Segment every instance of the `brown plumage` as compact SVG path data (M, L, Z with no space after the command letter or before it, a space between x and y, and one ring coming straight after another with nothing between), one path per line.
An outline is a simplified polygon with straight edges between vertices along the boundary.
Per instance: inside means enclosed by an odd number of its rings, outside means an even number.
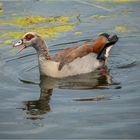
M68 48L64 49L56 54L55 59L56 61L60 62L59 66L59 70L61 70L65 64L67 64L71 62L75 59L79 57L82 57L90 53L94 53L98 54L100 51L105 45L108 41L108 39L106 37L102 36L100 36L100 37L93 41L87 42L86 41L83 45L79 46L76 46L72 48Z

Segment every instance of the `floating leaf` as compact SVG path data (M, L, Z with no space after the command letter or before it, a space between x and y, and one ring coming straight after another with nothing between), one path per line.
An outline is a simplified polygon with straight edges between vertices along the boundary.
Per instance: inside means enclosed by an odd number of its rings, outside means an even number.
M70 17L66 16L54 17L49 17L35 16L28 16L20 18L19 18L15 20L14 19L12 23L17 25L24 26L34 25L46 22L56 22L65 23L69 21Z
M0 2L0 7L4 6L3 5L3 2Z
M6 40L5 39L4 44L12 44L13 40L9 39L10 40Z
M13 23L18 25L25 26L37 24L41 23L46 21L46 18L39 16L27 16L29 17L25 17L19 18L14 21L13 22Z
M0 14L3 14L4 12L4 11L1 7L4 5L2 4L4 3L0 2Z
M5 23L4 22L0 20L0 23L6 24L13 26L14 25L25 26L29 26L28 28L20 30L6 32L6 33L2 31L2 35L3 37L7 37L9 40L9 36L11 38L18 39L22 37L26 32L30 32L30 31L39 33L41 35L46 38L53 37L54 37L59 34L57 33L64 32L65 32L73 30L74 26L69 22L70 17L68 16L51 17L34 16L26 16L28 17L19 18L15 20L9 21L5 21ZM31 25L33 25L40 24L44 22L50 22L52 23L47 26L44 25L44 24L35 28L36 27ZM9 42L7 41L4 43L8 44Z
M101 19L108 18L110 16L100 15L95 15L93 16L90 17L96 19Z
M129 30L124 26L118 25L120 26L116 26L114 30L117 32L129 32L131 30Z
M3 34L3 36L7 37L11 37L17 39L21 38L25 33L26 32L22 32L18 31L16 32L8 32Z
M80 35L83 33L79 31L78 31L73 34Z
M57 26L49 26L41 27L33 30L31 31L36 32L43 36L47 38L56 36L59 32L64 32L73 30L74 27L71 25L61 25Z
M36 32L43 36L43 37L47 38L56 36L59 32L64 32L68 31L73 30L74 27L71 25L61 25L57 26L50 26L40 27L29 31L31 31ZM8 32L4 34L3 35L3 36L10 37L17 39L21 38L26 32L25 31L21 32L22 31L18 31L14 32Z
M3 14L4 12L4 10L0 9L0 14Z
M69 21L70 17L66 16L59 16L61 17L57 18L57 21L60 22L64 23Z

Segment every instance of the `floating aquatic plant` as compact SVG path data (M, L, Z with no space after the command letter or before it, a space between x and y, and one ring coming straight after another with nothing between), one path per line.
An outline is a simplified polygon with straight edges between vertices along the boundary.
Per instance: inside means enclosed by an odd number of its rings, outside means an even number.
M6 40L2 43L6 44L10 44L14 41L10 39Z
M36 32L38 33L46 38L53 37L57 35L59 34L57 33L64 32L65 32L73 30L74 27L71 25L61 25L57 26L50 26L40 27L31 31Z
M26 32L18 31L14 31L12 32L13 31L5 33L1 36L7 37L11 37L17 39L21 38L25 33Z
M108 18L110 16L100 15L95 15L93 16L90 17L96 19L101 19Z
M47 22L47 23L50 22L48 23L52 22L55 23L53 22L66 23L69 21L70 17L66 16L54 17L50 17L36 16L27 16L25 17L19 18L15 20L12 21L12 23L20 26L25 26L34 25Z
M78 31L73 34L80 35L83 33L79 31Z
M0 14L3 14L4 12L4 10L0 9Z
M0 7L4 6L3 5L3 2L0 2Z
M114 30L114 31L119 32L129 32L130 30L124 26L120 25L118 26L116 26Z
M4 13L4 11L1 7L4 5L2 4L4 3L0 2L0 14Z
M64 32L68 31L73 30L74 27L71 25L60 25L58 26L51 26L39 27L35 29L29 30L30 31L36 32L43 36L43 37L47 38L56 36L59 32ZM3 34L3 36L7 37L11 37L17 39L22 37L27 31L26 32L24 31L14 31L12 32L8 32Z
M10 31L5 33L4 31L2 34L2 36L8 38L8 40L6 40L5 39L4 44L10 44L9 37L11 38L18 39L22 37L25 33L30 31L39 33L41 35L46 38L53 37L54 37L59 34L57 33L64 32L65 32L73 30L74 26L69 22L70 17L68 16L51 17L34 16L28 16L26 17L19 18L15 20L11 20L11 22L5 22L5 24L8 24L12 26L14 25L25 26L29 26L28 28L24 29L24 28L17 31ZM48 25L47 26L43 24L43 27L41 23L45 23L46 22L52 23ZM31 25L39 25L36 27ZM3 23L4 25L4 22Z

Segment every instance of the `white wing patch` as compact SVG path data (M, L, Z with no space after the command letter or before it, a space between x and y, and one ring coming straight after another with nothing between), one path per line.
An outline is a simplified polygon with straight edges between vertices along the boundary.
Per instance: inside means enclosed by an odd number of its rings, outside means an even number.
M113 46L109 46L106 50L105 57L108 58L110 52Z

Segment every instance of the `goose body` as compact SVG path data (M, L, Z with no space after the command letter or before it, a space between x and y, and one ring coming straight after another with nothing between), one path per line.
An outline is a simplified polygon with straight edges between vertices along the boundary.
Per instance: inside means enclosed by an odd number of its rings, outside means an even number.
M109 35L105 33L95 40L90 42L85 42L83 45L70 48L63 49L63 50L59 52L53 57L49 54L47 46L44 40L41 36L36 33L32 32L28 32L30 33L25 34L21 40L14 44L14 47L21 46L21 47L20 51L26 48L31 46L36 49L38 55L39 69L41 75L44 75L56 78L60 78L77 75L92 72L96 70L98 68L106 64L106 61L109 55L109 53L113 45L117 42L118 38L116 35L115 35L110 38L109 39Z
M94 71L101 66L102 66L102 63L97 60L96 58L96 54L92 53L91 53L87 55L82 57L83 58L79 58L79 57L74 60L70 63L66 65L65 64L63 68L61 69L63 70L58 70L58 68L60 64L60 62L57 62L50 60L45 61L41 59L43 58L39 58L39 63L40 73L44 75L46 75L52 77L60 78L70 76L81 74L88 73Z

